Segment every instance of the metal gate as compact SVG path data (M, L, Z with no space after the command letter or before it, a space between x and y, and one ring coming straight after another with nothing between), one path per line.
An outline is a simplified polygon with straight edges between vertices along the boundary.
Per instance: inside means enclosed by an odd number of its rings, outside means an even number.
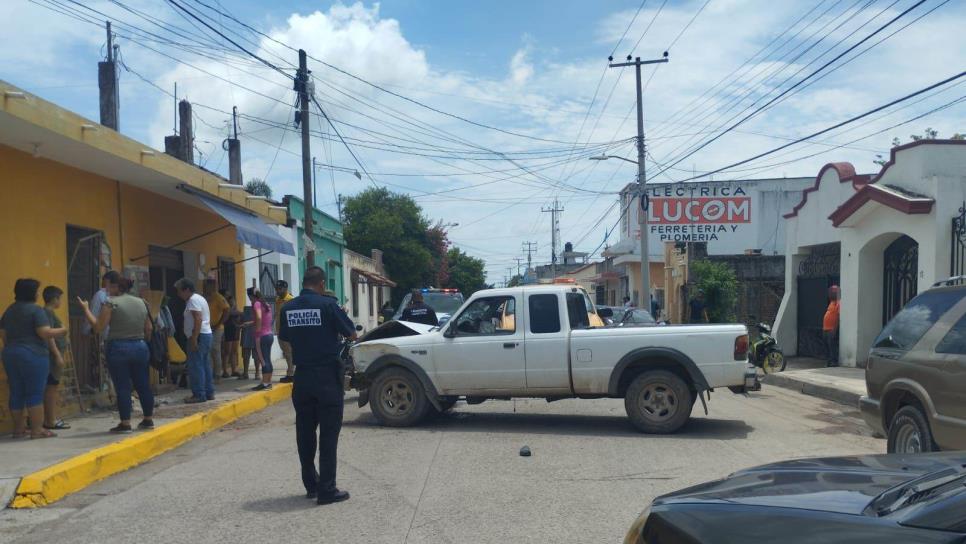
M797 281L798 297L797 311L798 331L797 354L804 357L827 358L827 350L822 333L823 318L828 304L828 288L839 283L840 265L840 245L836 243L822 245L813 247L810 254L799 265Z
M957 277L966 274L966 203L965 201L959 210L959 215L952 219L952 230L950 254L950 277Z
M883 283L883 300L882 321L884 325L902 309L904 305L916 295L917 291L918 267L918 245L916 241L908 236L902 235L894 241L885 249L884 256Z

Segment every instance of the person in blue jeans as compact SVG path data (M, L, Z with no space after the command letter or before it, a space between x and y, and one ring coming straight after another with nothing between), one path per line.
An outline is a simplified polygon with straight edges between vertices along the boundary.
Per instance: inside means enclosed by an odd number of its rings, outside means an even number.
M9 407L13 421L13 439L26 437L24 410L29 414L31 428L30 438L44 438L56 436L53 432L43 429L43 398L49 371L49 361L48 342L67 334L66 328L51 328L47 315L42 307L36 304L40 283L35 279L22 278L16 280L14 289L15 301L0 317L0 339L5 347L0 354L7 376L9 391Z
M175 282L178 295L186 304L184 315L184 334L188 338L187 361L187 367L192 395L183 401L188 404L199 403L214 400L215 396L212 366L209 361L213 338L210 320L210 311L206 299L197 293L194 282L185 277Z
M149 430L154 428L153 415L154 397L149 380L149 349L146 339L150 337L154 327L145 300L128 293L134 284L130 279L121 277L119 273L112 271L105 275L108 298L97 317L88 307L87 302L78 297L78 302L94 331L101 334L108 329L105 347L105 356L117 399L120 423L109 431L116 433L129 433L133 431L131 424L132 406L132 387L137 393L144 416L137 429Z

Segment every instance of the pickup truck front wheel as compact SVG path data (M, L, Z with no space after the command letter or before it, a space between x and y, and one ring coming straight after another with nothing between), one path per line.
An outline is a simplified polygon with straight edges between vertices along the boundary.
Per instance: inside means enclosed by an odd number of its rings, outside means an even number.
M378 373L370 387L370 403L373 414L382 425L394 427L406 427L414 425L423 420L429 410L430 405L423 387L418 378L407 370L400 368L390 368Z
M635 377L628 387L625 396L625 407L628 417L636 428L645 433L654 434L669 434L675 432L688 421L693 404L692 394L687 384L674 373L662 370L653 370L644 372Z

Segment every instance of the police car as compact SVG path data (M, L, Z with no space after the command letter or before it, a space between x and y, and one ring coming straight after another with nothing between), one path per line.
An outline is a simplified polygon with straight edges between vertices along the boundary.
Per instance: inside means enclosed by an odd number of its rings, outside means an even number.
M420 290L423 295L425 304L432 308L435 312L439 321L439 325L442 326L450 319L451 315L461 307L465 300L461 292L457 289L446 289L424 288ZM394 320L400 320L403 311L410 305L412 294L408 292L403 299L398 309L392 318Z

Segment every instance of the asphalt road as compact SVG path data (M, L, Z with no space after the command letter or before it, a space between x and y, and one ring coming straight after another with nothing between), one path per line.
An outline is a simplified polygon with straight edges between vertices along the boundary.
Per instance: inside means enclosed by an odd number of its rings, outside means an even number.
M457 405L456 412L417 429L378 428L367 408L359 410L349 396L340 447L340 486L353 494L348 502L321 508L303 497L294 445L294 415L289 404L275 406L44 509L0 512L0 542L35 543L69 542L126 543L269 543L540 542L620 542L629 524L653 497L758 464L800 457L884 452L884 440L873 438L853 409L766 385L766 390L746 397L724 392L713 394L708 417L697 404L692 421L676 436L647 436L636 433L627 422L621 400L494 401L475 406ZM534 456L519 457L519 449L528 444Z

